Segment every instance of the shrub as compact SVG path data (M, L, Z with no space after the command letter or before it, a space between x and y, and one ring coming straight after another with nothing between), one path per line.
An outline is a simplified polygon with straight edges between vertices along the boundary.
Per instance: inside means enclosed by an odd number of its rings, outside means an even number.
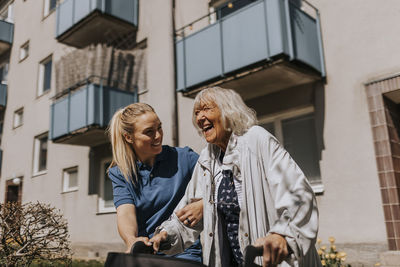
M0 266L28 266L35 260L47 261L51 265L56 264L71 265L71 251L70 247L67 223L59 211L52 206L41 203L31 203L21 204L14 202L8 202L10 203L0 204Z

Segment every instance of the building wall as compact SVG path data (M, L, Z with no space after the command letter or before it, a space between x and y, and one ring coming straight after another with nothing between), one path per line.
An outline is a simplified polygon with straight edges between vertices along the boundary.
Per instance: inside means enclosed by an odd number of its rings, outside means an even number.
M330 235L335 235L340 242L356 243L367 242L377 242L386 243L386 233L376 165L364 83L379 76L399 71L399 55L392 53L399 43L398 30L387 25L395 24L398 1L355 1L312 1L321 13L323 42L325 54L327 78L325 89L326 100L324 140L326 149L323 153L321 164L321 170L323 182L326 189L323 196L319 197L320 221L320 236L326 239Z

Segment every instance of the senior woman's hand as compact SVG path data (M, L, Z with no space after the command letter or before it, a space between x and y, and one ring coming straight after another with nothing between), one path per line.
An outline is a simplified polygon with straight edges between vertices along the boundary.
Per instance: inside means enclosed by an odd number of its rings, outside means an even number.
M180 221L184 223L187 226L193 227L202 219L203 215L203 200L201 199L195 199L197 200L193 200L193 202L187 205L183 208L177 211L176 214Z
M161 232L153 236L150 240L151 244L152 243L154 251L157 252L158 252L160 248L160 244L165 241L166 241L168 237L168 233L165 231L161 231Z
M263 267L272 267L276 266L282 262L288 255L288 250L287 243L286 239L282 236L275 233L273 233L265 237L259 238L255 241L255 246L263 246Z

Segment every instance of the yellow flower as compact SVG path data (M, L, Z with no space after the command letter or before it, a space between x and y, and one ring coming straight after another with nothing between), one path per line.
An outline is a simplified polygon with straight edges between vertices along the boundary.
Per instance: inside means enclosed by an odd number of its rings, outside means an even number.
M344 258L348 255L344 252L339 252L338 255L339 258Z
M335 241L335 238L333 237L329 237L329 241L332 245Z
M330 257L331 259L335 259L336 258L336 254L332 253L331 252Z
M325 258L329 259L330 257L330 255L329 254L325 254Z
M317 240L317 244L321 244L322 241L319 237Z
M320 249L316 252L318 252L318 255L322 255L323 253L324 252Z
M377 264L376 262L374 266L381 266L381 263L378 262Z
M331 248L333 251L336 251L336 246L334 245L332 245Z
M327 250L326 249L326 246L322 246L321 249L323 251Z
M326 266L326 264L325 260L321 260L321 264L324 266Z

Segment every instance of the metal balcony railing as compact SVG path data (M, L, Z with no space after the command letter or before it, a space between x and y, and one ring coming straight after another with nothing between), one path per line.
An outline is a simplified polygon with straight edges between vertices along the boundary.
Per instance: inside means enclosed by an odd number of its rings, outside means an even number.
M66 0L57 6L56 38L60 41L78 47L83 47L92 43L99 43L107 41L107 39L114 38L128 33L137 28L138 22L138 0Z
M321 77L325 76L324 60L320 27L319 13L317 9L305 1L279 0L257 0L223 17L218 9L176 31L176 37L177 91L187 91L196 86L224 77L255 64L272 62L278 58L287 58L289 62L297 61L317 72ZM231 5L235 5L235 1L231 1Z
M132 103L137 102L137 93L125 91L89 82L84 86L79 89L69 92L62 98L56 99L51 106L51 114L50 139L54 141L60 138L80 132L85 132L91 128L106 128L109 122L116 110ZM88 145L81 142L80 145Z

